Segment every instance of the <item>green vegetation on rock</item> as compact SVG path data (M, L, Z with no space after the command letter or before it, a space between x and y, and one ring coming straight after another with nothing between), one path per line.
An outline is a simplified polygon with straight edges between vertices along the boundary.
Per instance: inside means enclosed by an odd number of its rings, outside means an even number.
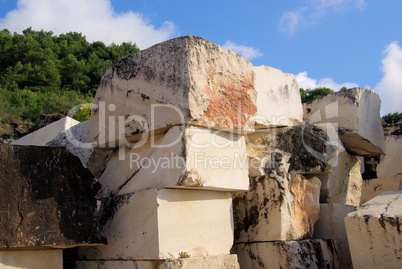
M303 88L299 88L300 92L302 103L306 103L325 96L334 92L332 89L324 87L318 87L320 88L312 89L308 89L304 90Z

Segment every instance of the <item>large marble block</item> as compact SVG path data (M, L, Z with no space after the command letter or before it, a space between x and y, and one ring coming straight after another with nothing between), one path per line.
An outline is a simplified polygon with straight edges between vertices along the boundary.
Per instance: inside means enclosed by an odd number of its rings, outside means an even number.
M327 240L311 239L310 240L286 241L247 243L235 244L233 247L232 252L237 254L240 266L243 269L255 269L259 268L263 269L270 268L310 268L314 269L331 268L340 268L336 251L333 244L332 240Z
M99 197L105 198L112 194L122 194L150 188L185 188L228 191L243 191L249 189L247 155L244 137L236 134L192 126L174 126L165 134L154 137L146 141L143 145L135 144L132 149L124 148L115 150L111 156L108 166L98 181L103 185Z
M63 257L62 250L53 249L51 250L31 250L9 251L0 251L0 268L3 269L29 268L30 269L44 269L48 268L55 269L63 269Z
M107 243L98 230L96 214L97 203L95 197L99 188L90 172L83 167L79 159L63 148L38 147L34 146L15 146L1 143L0 148L0 249L21 248L65 248L78 245Z
M100 177L105 169L109 159L109 155L111 154L111 150L93 148L92 144L89 139L89 120L75 125L65 131L61 132L54 138L46 144L46 146L55 147L65 147L69 152L78 157L81 161L84 167L88 168L95 177L98 178Z
M329 122L337 125L340 137L345 147L351 154L362 156L384 155L386 151L384 135L380 115L380 99L378 95L375 91L364 88L352 88L354 89L342 90L307 103L303 104L304 116L304 120L308 120L311 123Z
M102 78L100 85L96 93L91 119L90 133L91 141L96 142L99 147L116 147L115 141L127 138L131 141L139 140L140 135L150 130L162 130L177 124L182 124L191 122L205 126L228 129L252 129L254 124L252 118L257 112L253 65L238 54L223 48L202 38L191 36L185 36L166 41L153 46L136 54L123 57L115 62Z
M402 148L402 136L392 135L388 135L386 138L386 150L387 154L380 157L380 162L378 163L376 169L378 179L379 178L393 175L402 174L402 160L401 156Z
M349 155L347 151L342 151L338 156L337 163L331 166L329 173L317 175L321 182L320 203L336 203L348 205L359 206L361 201L363 179L361 173L361 167L360 160L355 157L356 156Z
M208 268L219 269L240 269L239 264L237 260L237 255L232 254L230 255L208 256L202 257L193 257L176 259L160 260L155 260L149 261L145 260L131 261L77 261L74 265L74 269L117 269L115 268L124 269L130 269L134 268L139 269L204 269Z
M306 125L285 128L277 128L258 130L254 133L246 135L247 152L249 156L249 177L268 175L271 171L279 168L288 173L317 174L329 172L332 165L337 165L338 154L344 150L342 145L335 130L331 124L311 124Z
M26 135L17 140L14 141L10 144L15 145L27 145L40 146L44 146L53 139L61 132L65 131L75 125L80 123L80 122L67 116L40 129Z
M265 126L273 125L276 126L291 126L301 124L303 120L303 112L299 88L293 74L283 73L281 70L267 66L254 67L255 77L255 86L257 93L257 110L256 123Z
M402 218L402 191L389 192L384 192L357 208L357 210L348 214L345 220L347 235L354 268L401 268L402 262L402 239L400 218Z
M250 178L251 191L245 192L241 192L233 194L233 207L235 234L235 243L301 239L311 237L313 232L313 227L319 216L319 203L320 181L316 176L308 180L301 175L297 174L287 174L279 172L264 176Z
M382 177L368 180L364 180L362 186L362 191L360 204L363 204L367 202L376 196L386 191L395 191L402 190L400 186L401 186L402 180L402 173L394 175L386 176Z
M314 227L314 232L313 237L316 239L332 239L334 243L335 248L338 254L340 268L345 269L349 268L353 268L347 237L345 224L344 219L348 213L352 212L357 208L354 206L346 205L342 204L330 203L320 203L320 215Z
M233 241L232 197L230 192L163 189L151 189L129 194L117 196L104 200L101 210L101 218L102 232L108 240L108 246L83 247L79 249L79 256L84 259L97 260L112 260L165 259L178 258L183 251L192 257L229 254Z

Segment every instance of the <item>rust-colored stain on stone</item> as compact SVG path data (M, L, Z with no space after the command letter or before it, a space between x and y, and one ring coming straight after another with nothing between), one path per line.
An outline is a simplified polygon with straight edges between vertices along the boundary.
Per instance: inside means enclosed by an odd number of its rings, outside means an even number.
M311 182L303 177L304 176L299 175L296 180L291 186L291 190L295 197L295 203L294 208L296 223L300 230L305 230L306 236L311 237L312 229L319 216L319 194L320 186L315 184L317 182Z
M200 123L213 127L214 125L218 125L222 127L233 128L242 128L248 125L253 125L253 122L249 122L251 117L257 112L257 108L250 96L249 91L251 90L255 90L254 81L254 76L251 72L246 80L237 82L231 81L228 82L229 79L212 71L208 77L209 83L209 87L206 87L205 92L210 97L210 102L208 107L201 118Z

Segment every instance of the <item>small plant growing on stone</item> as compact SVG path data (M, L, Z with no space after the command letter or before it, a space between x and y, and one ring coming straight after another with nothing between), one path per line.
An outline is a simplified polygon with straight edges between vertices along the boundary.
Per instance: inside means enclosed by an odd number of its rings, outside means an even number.
M179 254L179 258L189 258L192 256L186 252L180 252Z

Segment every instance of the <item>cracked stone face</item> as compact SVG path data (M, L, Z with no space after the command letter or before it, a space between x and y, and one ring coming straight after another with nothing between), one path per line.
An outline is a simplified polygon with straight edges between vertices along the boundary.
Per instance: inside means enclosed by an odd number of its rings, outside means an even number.
M0 248L20 248L53 247L62 248L76 245L105 243L105 239L101 235L98 229L96 217L96 201L95 196L99 188L95 183L92 175L87 169L83 167L79 159L62 148L39 147L33 146L16 146L1 144L0 150Z

